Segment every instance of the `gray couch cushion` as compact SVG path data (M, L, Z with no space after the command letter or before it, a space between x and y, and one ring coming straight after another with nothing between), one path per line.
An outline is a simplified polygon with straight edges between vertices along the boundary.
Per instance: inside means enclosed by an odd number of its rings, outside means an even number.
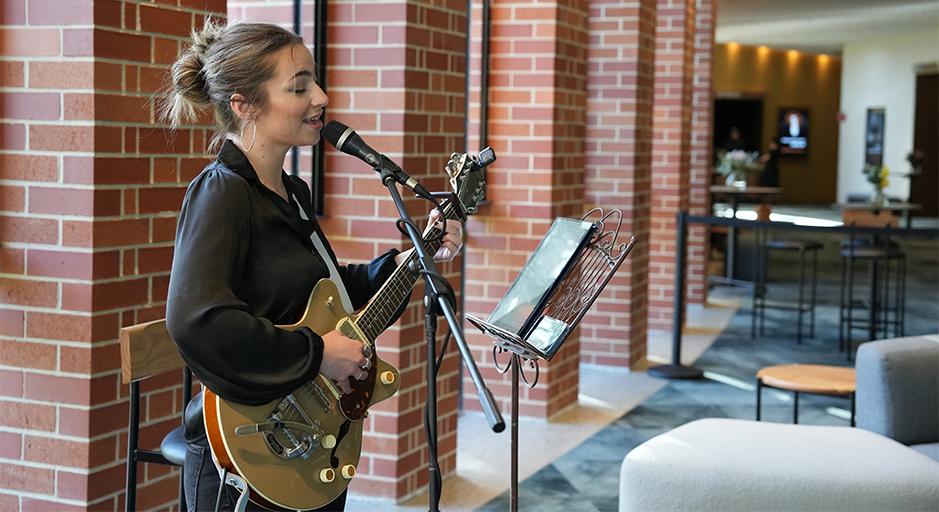
M676 511L826 511L939 511L939 464L893 440L859 428L781 424L720 418L696 420L648 440L628 453L621 466L619 512Z
M939 335L929 335L876 341L863 344L858 350L856 363L857 377L857 426L892 438L904 444L933 443L939 441L939 352Z
M915 445L911 445L910 448L926 455L939 463L939 442L936 443L920 444Z

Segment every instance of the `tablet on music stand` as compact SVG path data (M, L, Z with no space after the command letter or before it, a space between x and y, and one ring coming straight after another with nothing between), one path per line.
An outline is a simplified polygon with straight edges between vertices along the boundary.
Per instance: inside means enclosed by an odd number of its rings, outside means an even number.
M548 299L570 271L573 265L598 229L597 223L581 220L561 217L556 219L506 293L485 321L468 314L467 319L483 331L497 334L501 337L520 345L542 358L549 359L555 354L573 326L545 314L544 309Z

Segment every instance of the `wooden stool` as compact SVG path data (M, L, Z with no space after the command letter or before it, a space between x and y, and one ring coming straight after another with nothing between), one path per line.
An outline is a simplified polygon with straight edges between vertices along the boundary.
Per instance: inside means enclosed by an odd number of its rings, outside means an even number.
M854 368L836 366L804 364L790 364L764 367L756 373L756 420L761 421L761 403L762 387L769 387L794 392L793 423L798 423L798 403L799 393L805 393L835 396L846 396L850 398L851 426L855 426L855 400L856 380Z

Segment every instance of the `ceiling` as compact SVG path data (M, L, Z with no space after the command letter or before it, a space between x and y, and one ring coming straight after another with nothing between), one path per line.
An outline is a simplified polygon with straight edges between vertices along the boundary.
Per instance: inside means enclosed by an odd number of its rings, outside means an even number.
M937 44L939 44L939 0L717 0L717 17L716 38L719 43L736 42L743 44L762 45L824 53L839 53L846 42L883 36L893 33L933 29L937 34Z

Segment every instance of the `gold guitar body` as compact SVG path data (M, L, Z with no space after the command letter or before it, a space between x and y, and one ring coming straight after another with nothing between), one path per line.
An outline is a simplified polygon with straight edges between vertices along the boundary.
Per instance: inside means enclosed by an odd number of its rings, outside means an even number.
M364 420L368 406L392 397L399 389L398 370L376 356L373 343L355 324L352 313L344 310L336 284L324 278L313 289L303 318L297 323L278 327L289 330L307 326L319 335L337 330L372 347L372 365L366 380L353 383L353 393L344 397L332 382L320 375L286 397L263 405L251 406L227 401L205 389L204 418L211 449L218 465L243 478L249 485L251 501L268 509L304 510L321 507L336 499L348 486L360 458ZM284 421L300 422L311 426L305 431L289 428L236 433L235 428L276 422L278 418ZM296 446L305 434L308 448L302 456L286 457L284 447Z

